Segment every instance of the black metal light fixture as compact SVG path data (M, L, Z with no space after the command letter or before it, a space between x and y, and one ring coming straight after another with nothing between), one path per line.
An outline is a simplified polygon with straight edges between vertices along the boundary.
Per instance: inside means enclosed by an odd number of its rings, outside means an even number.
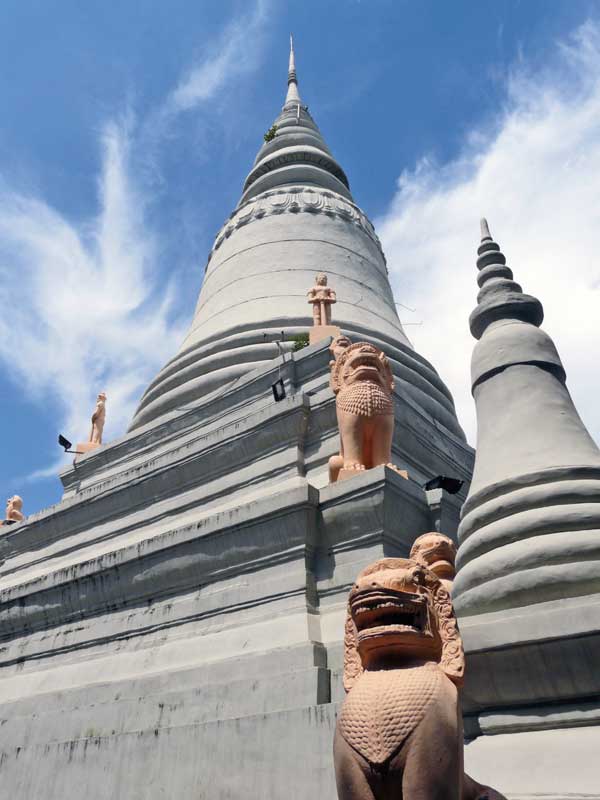
M431 479L424 484L423 488L427 491L440 488L446 491L450 494L455 494L459 492L465 481L455 478L440 475Z
M72 444L68 439L61 434L59 434L58 438L58 442L60 446L64 448L64 453L71 453L80 454L84 451L71 450Z
M280 378L271 386L275 402L279 402L285 399L286 393L284 384L283 379Z
M286 393L284 383L281 374L281 365L278 365L278 379L271 387L275 402L279 402L285 399ZM278 349L278 353L281 357L282 363L285 362L285 352L282 347L282 343L285 339L285 335L284 331L281 331L281 339L274 342ZM266 341L267 334L265 332L263 335Z

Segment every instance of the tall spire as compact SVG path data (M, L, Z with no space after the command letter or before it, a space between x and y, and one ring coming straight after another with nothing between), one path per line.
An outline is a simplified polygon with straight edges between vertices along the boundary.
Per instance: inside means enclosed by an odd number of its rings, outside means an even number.
M284 107L290 104L300 104L301 102L298 90L295 63L295 57L293 45L293 37L290 33L290 49L288 75L288 88Z
M244 192L240 201L241 204L268 189L291 184L315 185L327 190L332 190L352 201L348 180L342 168L333 157L307 107L303 105L298 90L293 39L290 34L290 49L288 73L288 86L285 102L271 129L275 132L261 147L244 185Z

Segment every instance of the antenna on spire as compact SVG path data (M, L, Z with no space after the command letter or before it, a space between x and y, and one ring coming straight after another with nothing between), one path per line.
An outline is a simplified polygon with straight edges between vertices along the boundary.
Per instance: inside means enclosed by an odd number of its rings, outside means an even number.
M300 98L297 86L297 77L295 65L295 56L293 44L293 37L290 32L290 49L288 73L288 87L285 105L289 103L300 104Z

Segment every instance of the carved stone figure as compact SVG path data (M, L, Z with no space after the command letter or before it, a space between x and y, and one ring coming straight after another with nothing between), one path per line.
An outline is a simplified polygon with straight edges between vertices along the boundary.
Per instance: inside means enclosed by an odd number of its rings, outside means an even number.
M452 584L456 573L455 567L456 547L452 539L436 531L423 534L414 541L410 553L410 558L420 563L431 570L441 581L447 591L451 593Z
M463 773L463 731L458 690L464 679L464 654L449 594L442 579L416 559L388 558L375 562L360 573L349 595L344 644L344 687L348 693L338 720L334 745L334 759L339 800L507 800L495 790L482 786ZM430 558L446 575L452 541L440 534L427 534L416 541L419 558ZM438 536L437 542L426 537Z
M98 394L96 406L91 419L92 424L89 442L100 445L102 442L102 436L106 415L105 403L106 405L106 394L102 392Z
M450 595L456 571L455 567L456 553L456 547L453 540L437 531L426 533L418 537L414 542L410 552L410 559L414 560L430 570L437 576ZM468 775L464 773L462 800L507 800L495 790L479 783Z
M4 524L12 524L23 521L26 518L22 512L23 505L23 501L21 497L17 495L15 495L7 499Z
M347 694L337 724L333 751L339 800L459 800L462 796L462 727L457 687L463 682L464 655L449 594L436 576L416 561L408 559L388 558L375 562L360 573L349 595L344 645L344 684Z
M102 437L106 416L106 394L102 392L97 395L96 405L91 418L91 428L88 442L81 442L76 445L76 450L79 455L82 455L100 447L102 443ZM74 458L77 460L78 456Z
M391 462L391 452L394 424L394 411L392 393L394 382L388 360L384 353L372 345L362 342L347 344L350 340L340 337L331 344L335 359L330 362L331 376L331 387L336 397L336 411L340 437L340 454L331 458L329 464L331 482L349 477L358 472L384 464L397 469Z
M339 335L332 340L329 349L336 361L352 343L349 337L343 335ZM343 467L344 463L344 459L341 453L330 457L328 462L329 476L329 482L333 483L337 481L339 476L340 471ZM331 369L335 361L330 361L330 367Z
M331 305L337 301L335 290L327 286L327 276L323 273L319 273L316 277L316 281L315 286L310 289L307 295L308 301L313 306L313 325L318 326L331 325Z
M331 307L337 300L335 291L331 288L327 286L327 276L320 272L316 277L316 284L307 292L308 302L312 305L313 313L313 327L309 329L309 343L312 345L319 341L329 337L339 337L341 332L338 326L331 325Z
M351 340L348 336L344 335L339 335L333 339L331 343L329 348L331 352L335 360L352 344Z

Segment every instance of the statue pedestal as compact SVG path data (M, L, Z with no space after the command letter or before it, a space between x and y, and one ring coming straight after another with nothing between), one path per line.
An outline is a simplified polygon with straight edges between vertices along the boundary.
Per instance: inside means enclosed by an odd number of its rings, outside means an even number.
M369 470L359 470L347 469L341 468L338 474L337 482L349 479L358 475L362 475ZM401 470L394 467L388 467L391 469L397 474L404 478L404 479L408 480L408 474L406 470Z
M309 344L311 345L326 338L331 337L335 338L341 335L341 331L338 326L330 325L317 325L319 326L314 326L309 329Z
M101 445L97 443L91 442L86 442L82 443L77 443L75 449L76 451L80 451L75 455L75 460L77 460L79 456L87 453L101 447Z

